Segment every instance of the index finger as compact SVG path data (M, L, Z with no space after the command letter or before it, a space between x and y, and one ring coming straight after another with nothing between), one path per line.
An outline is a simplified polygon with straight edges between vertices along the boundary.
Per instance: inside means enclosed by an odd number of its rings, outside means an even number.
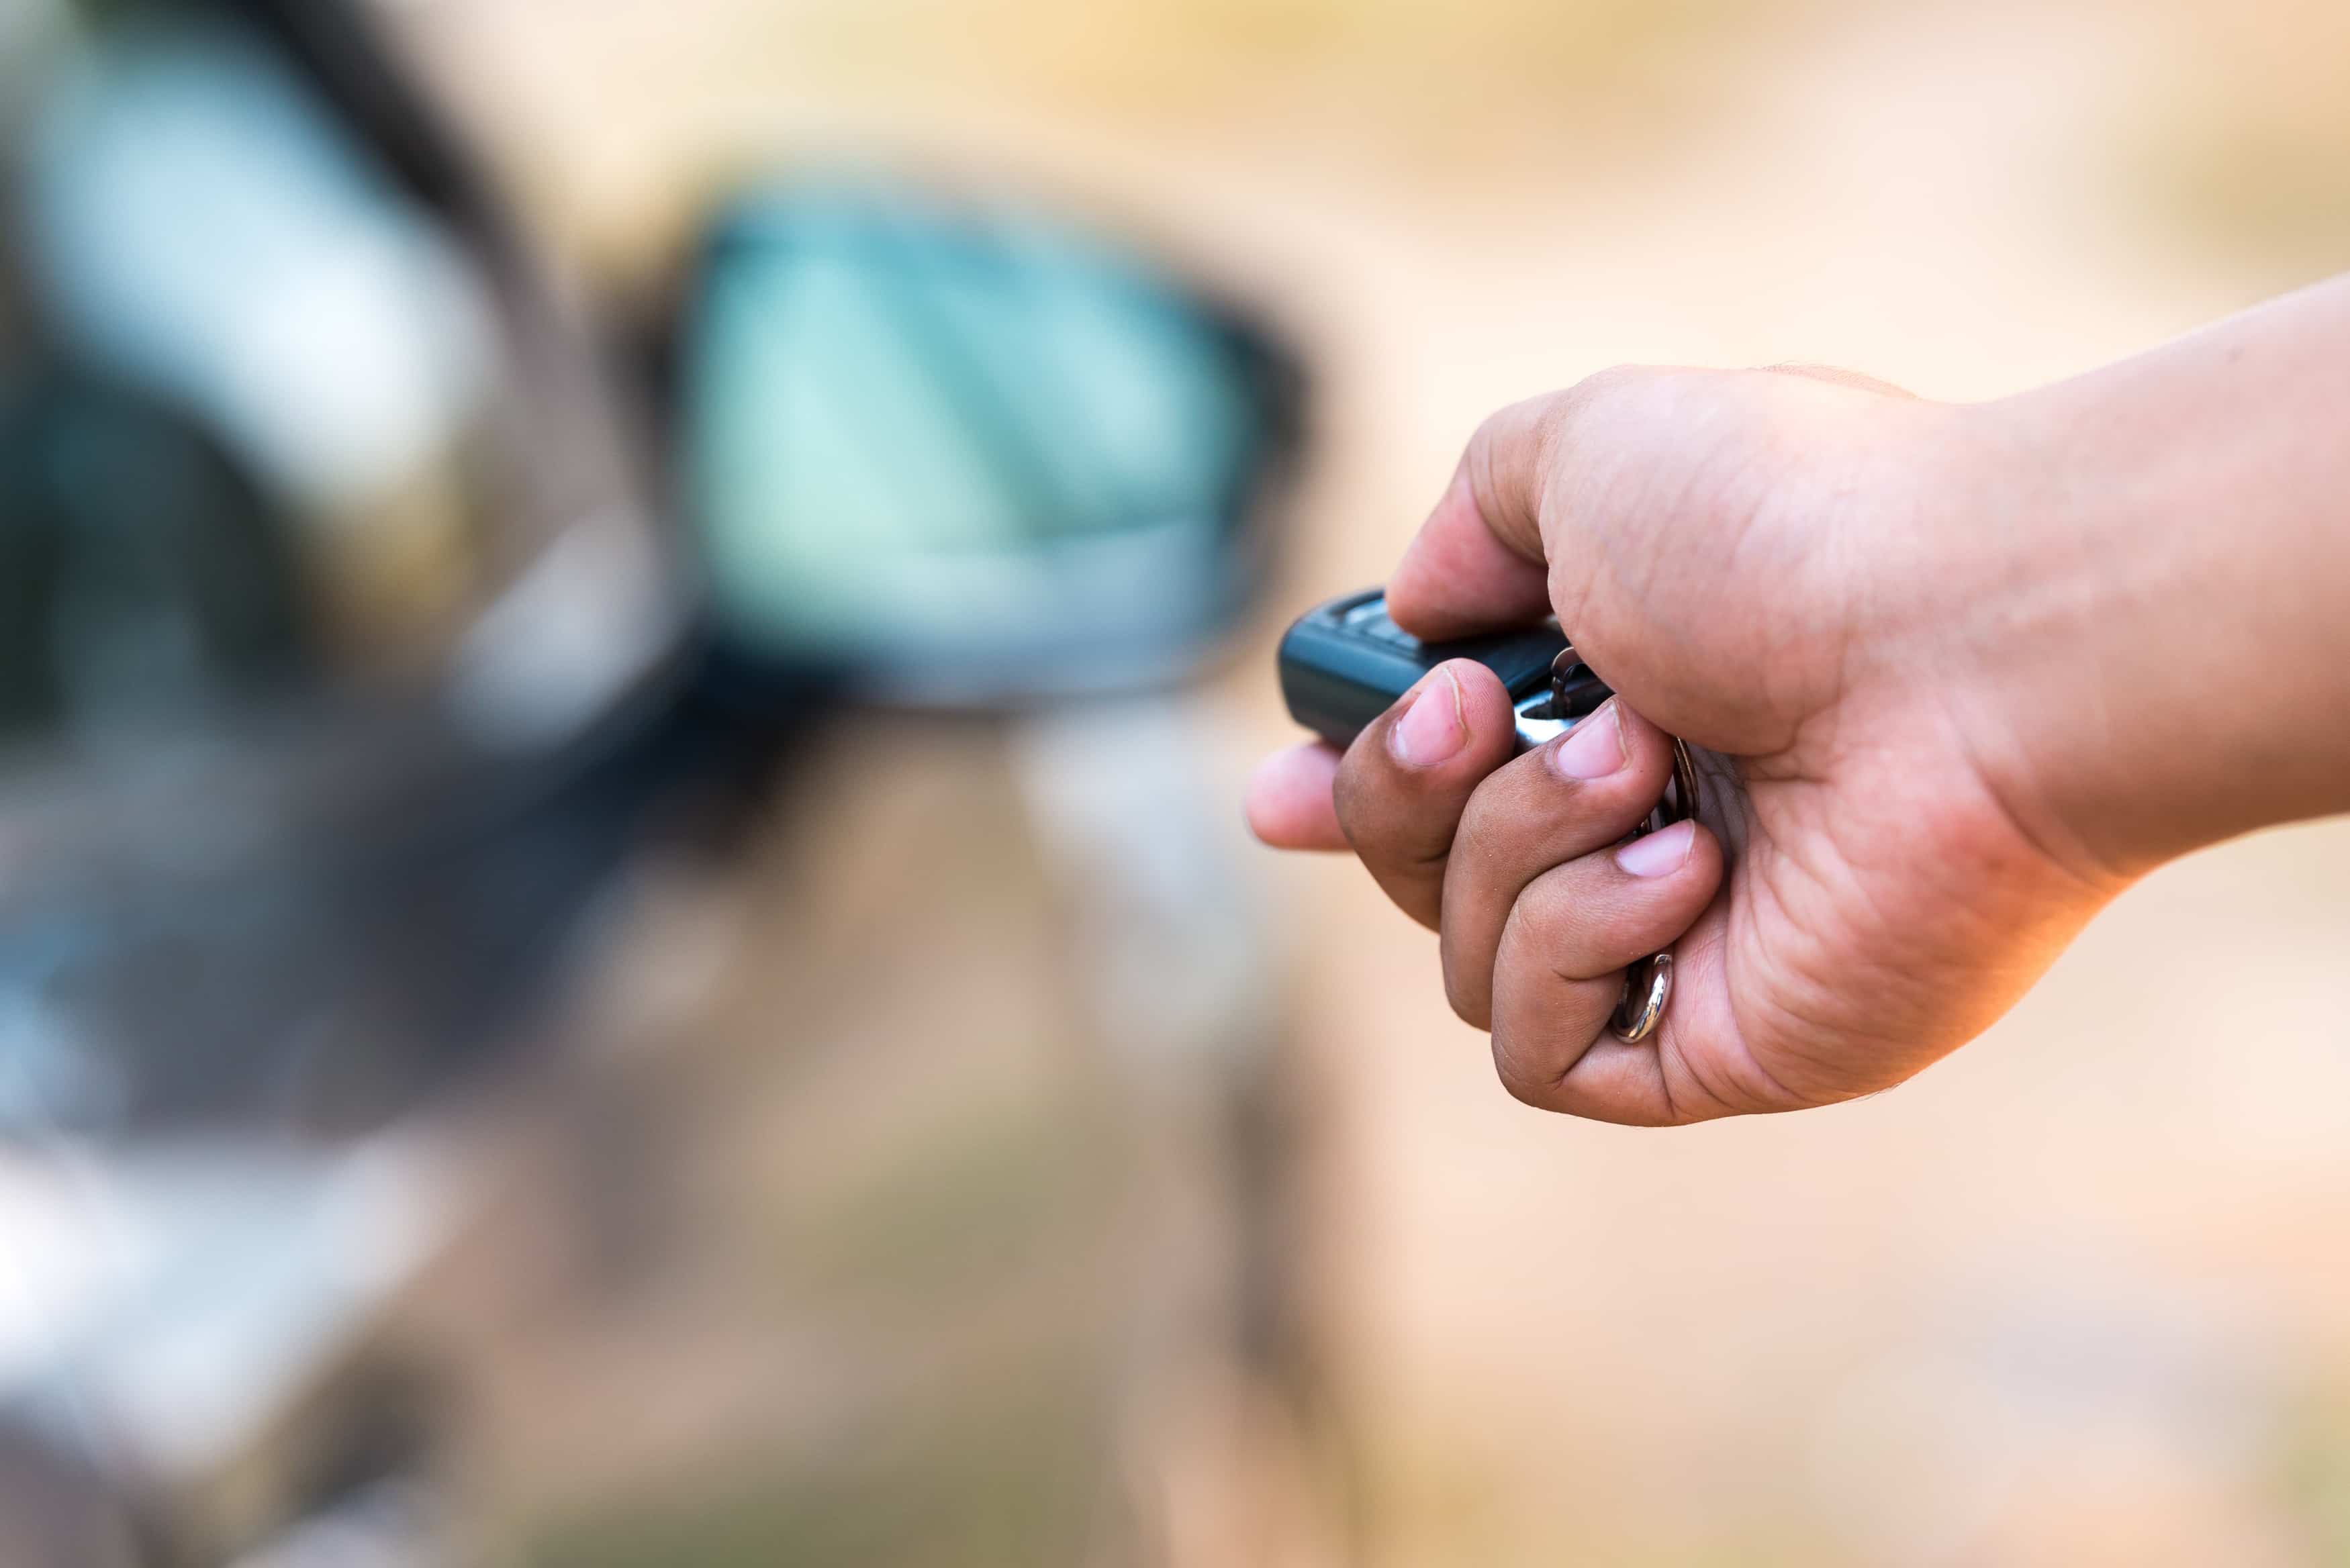
M1337 851L1351 847L1338 822L1334 798L1334 783L1341 759L1336 748L1315 741L1272 753L1259 763L1248 787L1244 810L1249 827L1263 843L1276 848Z

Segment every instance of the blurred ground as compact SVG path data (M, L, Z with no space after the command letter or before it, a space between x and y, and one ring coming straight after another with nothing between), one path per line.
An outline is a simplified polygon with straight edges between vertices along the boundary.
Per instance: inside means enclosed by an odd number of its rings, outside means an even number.
M1228 1411L1158 1452L1222 1457L1169 1463L1167 1554L1180 1562L2035 1564L2350 1563L2350 825L2270 834L2168 869L2118 904L1991 1036L1898 1094L1804 1117L1648 1135L1544 1119L1510 1102L1437 989L1432 948L1346 865L1253 862L1295 945L1305 1214L1295 1260L1327 1406L1271 1460L1233 1456L1252 1423ZM1315 356L1325 434L1281 603L1378 578L1486 409L1619 360L1846 362L1939 397L1989 396L2089 366L2342 265L2350 244L2350 20L2318 3L1530 4L1016 0L646 5L617 0L404 0L398 17L487 129L539 219L608 279L649 280L701 201L744 168L855 154L1042 187L1142 230L1281 311ZM792 1280L830 1269L890 1387L915 1386L935 1322L872 1303L994 1302L966 1315L1005 1385L961 1407L1045 1443L956 1483L975 1517L1102 1440L1082 1385L1102 1314L1053 1257L1103 1256L1101 1159L1136 1113L1058 1006L1050 894L1025 880L999 749L878 725L840 740L729 891L703 1067L657 1074L666 1106L726 1108L691 1143L773 1156L769 1187L707 1183L738 1206L711 1300L806 1305ZM827 1540L830 1561L1014 1561L1013 1548L958 1557L955 1530L872 1535L891 1510L848 1481L805 1504L784 1480L793 1434L710 1484L761 1500L734 1548L677 1533L700 1507L653 1467L665 1405L527 1398L515 1383L511 1494L591 1521L546 1562L766 1562L749 1540ZM1206 702L1225 778L1284 732L1268 675L1269 627ZM759 1342L711 1361L701 1407L789 1407L797 1431L828 1383ZM866 1251L849 1190L889 1147L911 1149L917 1241L903 1258ZM1031 1297L975 1294L956 1248L1035 1247ZM1100 1542L1101 1501L1044 1490L1056 1521L974 1541ZM645 1386L675 1388L692 1311L638 1345ZM555 1380L615 1365L617 1339L534 1346ZM580 1500L665 1490L667 1513L619 1529ZM808 842L829 846L825 874L798 874ZM1222 1532L1192 1524L1250 1497Z

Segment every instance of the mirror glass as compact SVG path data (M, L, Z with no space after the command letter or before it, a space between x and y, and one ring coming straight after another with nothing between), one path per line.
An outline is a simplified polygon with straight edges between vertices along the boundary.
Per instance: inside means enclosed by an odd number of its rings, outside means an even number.
M1257 514L1296 437L1296 374L1262 331L1121 247L1014 203L948 202L892 186L814 184L763 191L732 204L705 246L681 357L681 474L722 638L756 660L837 671L868 699L980 705L1120 688L1176 676L1194 666L1246 599L1261 569Z

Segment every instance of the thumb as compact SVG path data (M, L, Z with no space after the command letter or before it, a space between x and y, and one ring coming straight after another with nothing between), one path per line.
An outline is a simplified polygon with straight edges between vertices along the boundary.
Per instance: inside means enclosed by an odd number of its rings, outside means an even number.
M1546 455L1561 395L1552 394L1512 405L1488 418L1473 434L1448 490L1409 547L1387 586L1388 612L1398 625L1426 640L1442 640L1522 623L1545 614L1549 607L1539 519Z
M1407 549L1386 589L1388 613L1398 625L1426 640L1440 640L1524 623L1551 608L1543 511L1562 463L1590 475L1659 457L1659 440L1680 441L1688 434L1687 387L1712 389L1742 374L1627 366L1601 372L1574 386L1511 405L1486 419L1473 434L1445 494ZM1772 366L1768 373L1901 399L1911 394L1860 373L1811 365ZM1692 460L1687 448L1670 445L1660 455L1683 463Z

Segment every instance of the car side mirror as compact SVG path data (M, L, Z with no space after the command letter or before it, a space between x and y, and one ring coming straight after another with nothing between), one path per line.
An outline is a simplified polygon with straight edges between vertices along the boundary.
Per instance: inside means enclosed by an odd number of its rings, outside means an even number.
M1251 600L1265 572L1268 499L1301 445L1302 374L1264 327L1121 247L1020 206L946 203L899 189L806 184L759 190L729 204L707 233L682 304L671 369L673 460L681 511L705 572L711 629L725 667L793 685L822 674L861 701L983 711L1171 681L1197 669Z

